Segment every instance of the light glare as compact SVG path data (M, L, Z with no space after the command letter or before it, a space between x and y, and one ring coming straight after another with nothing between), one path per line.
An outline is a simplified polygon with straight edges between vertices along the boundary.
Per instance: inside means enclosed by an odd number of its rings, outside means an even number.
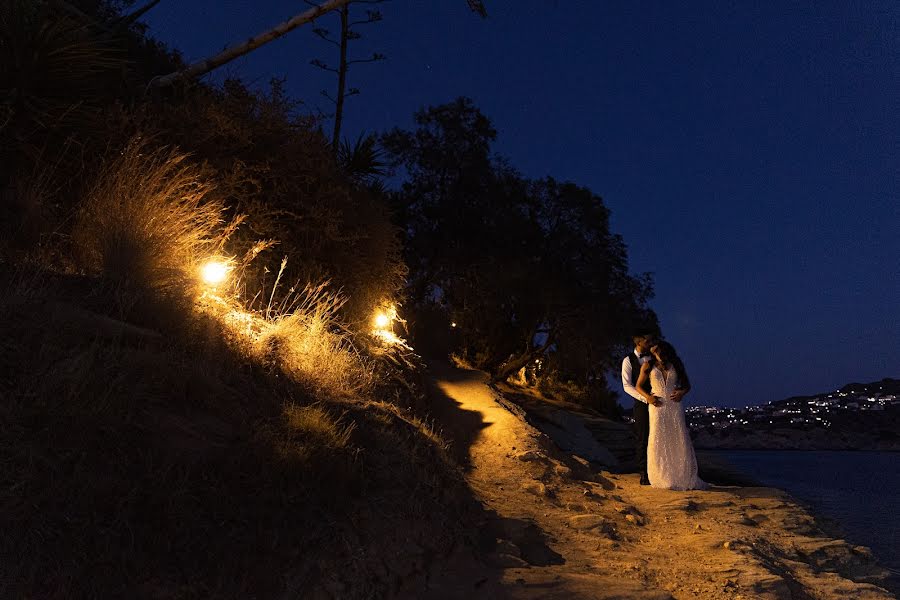
M202 280L209 285L217 285L223 282L227 277L229 269L228 265L224 262L216 260L210 260L202 266L201 271Z

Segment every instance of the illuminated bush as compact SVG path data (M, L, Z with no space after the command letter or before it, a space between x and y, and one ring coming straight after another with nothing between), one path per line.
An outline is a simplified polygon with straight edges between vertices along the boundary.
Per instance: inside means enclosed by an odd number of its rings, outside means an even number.
M152 150L137 137L103 169L81 206L73 237L82 266L128 289L170 299L189 298L195 284L198 266L220 244L224 205L214 195L208 174L203 169L191 163L186 155L171 149Z

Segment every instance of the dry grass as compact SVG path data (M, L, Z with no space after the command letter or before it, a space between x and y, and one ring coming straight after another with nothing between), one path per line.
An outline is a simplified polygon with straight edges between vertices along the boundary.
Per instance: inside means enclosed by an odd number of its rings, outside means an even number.
M394 583L385 580L384 556L402 556L410 546L441 554L460 541L463 519L473 507L462 480L433 431L396 404L370 400L380 390L373 365L353 348L352 336L337 318L345 299L323 284L285 290L281 271L268 289L248 280L251 262L273 242L260 241L234 262L234 280L217 290L198 290L195 273L202 258L219 253L240 222L223 225L223 210L208 172L174 149L151 150L145 141L134 140L103 169L79 210L73 240L86 276L33 276L29 270L11 278L0 262L0 462L0 597L274 598L306 596L334 584L344 599L379 597ZM180 315L184 322L167 329L166 312Z
M383 592L381 557L405 552L408 544L444 553L459 539L462 517L470 508L463 485L434 432L390 403L368 401L357 395L305 392L288 379L259 373L245 355L178 348L171 340L122 322L117 330L95 305L84 309L84 280L38 281L33 278L12 285L0 278L0 427L0 557L0 597L276 598L307 597L331 578L339 580L345 598L368 598ZM318 331L295 316L290 327Z
M324 285L309 286L294 294L298 297L290 303L295 304L291 312L280 314L270 312L268 320L269 325L253 346L254 355L265 364L276 365L285 373L297 382L314 392L334 396L360 394L372 385L372 370L354 349L346 332L336 320L336 314L342 303L341 296L328 292Z
M137 137L103 169L81 207L73 235L76 249L86 270L99 274L127 291L126 295L159 298L177 302L193 299L195 292L198 265L221 245L225 206L215 195L209 172L189 161L187 156L173 149L152 149L148 142Z

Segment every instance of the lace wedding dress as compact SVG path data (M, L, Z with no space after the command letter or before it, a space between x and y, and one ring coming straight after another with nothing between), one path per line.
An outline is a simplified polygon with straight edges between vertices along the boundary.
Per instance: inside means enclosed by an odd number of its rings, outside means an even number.
M677 490L705 489L708 485L700 479L694 450L685 418L684 405L670 399L678 384L678 377L675 368L671 367L664 371L657 366L650 372L651 393L662 400L662 406L649 406L649 435L647 469L649 480L653 487Z

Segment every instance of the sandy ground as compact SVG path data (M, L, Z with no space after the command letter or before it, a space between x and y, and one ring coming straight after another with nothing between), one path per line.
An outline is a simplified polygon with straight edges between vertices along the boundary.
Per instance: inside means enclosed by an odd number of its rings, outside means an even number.
M430 583L433 597L540 599L686 598L761 599L883 599L896 597L881 586L887 573L875 565L868 550L827 537L817 526L812 516L782 491L766 488L713 487L710 491L678 492L639 486L637 475L615 475L593 471L587 462L560 452L548 437L527 424L520 409L488 388L485 374L436 364L431 367L436 380L432 400L436 425L452 443L451 449L464 467L470 485L486 510L481 532L488 564L477 572L445 564L434 570Z

